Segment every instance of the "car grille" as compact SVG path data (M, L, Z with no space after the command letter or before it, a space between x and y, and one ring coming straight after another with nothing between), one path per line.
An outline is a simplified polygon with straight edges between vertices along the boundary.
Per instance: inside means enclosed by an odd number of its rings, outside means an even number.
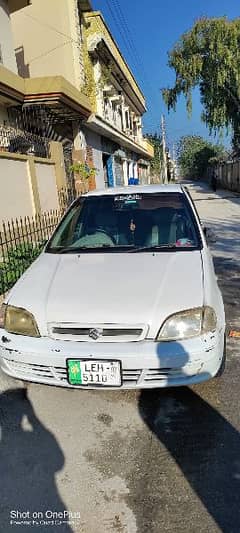
M43 365L30 364L26 363L13 361L9 360L5 360L10 371L15 372L18 376L20 378L29 380L46 382L56 384L60 384L63 386L68 384L67 375L67 369L63 367L55 367ZM183 377L182 370L181 368L173 369L168 368L162 369L123 369L122 371L123 387L130 388L138 385L150 383L149 384L159 382Z
M95 325L58 324L49 324L48 327L50 337L56 340L70 340L82 342L127 342L143 340L146 336L148 330L148 326L140 324L130 326L114 324Z
M144 377L144 380L149 382L159 380L159 381L167 379L170 377L179 377L180 374L182 374L182 369L176 368L177 369L167 368L163 368L161 369L152 369L146 370Z

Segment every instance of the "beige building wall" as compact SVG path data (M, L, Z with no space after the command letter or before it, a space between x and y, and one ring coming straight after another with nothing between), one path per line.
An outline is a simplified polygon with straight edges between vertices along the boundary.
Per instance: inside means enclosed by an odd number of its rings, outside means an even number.
M24 77L36 77L60 75L64 77L79 89L82 79L83 70L81 67L81 34L78 25L78 0L32 0L32 4L26 8L13 14L11 17L19 74ZM76 68L79 64L81 68Z
M13 218L19 217L32 216L34 213L31 190L29 182L29 177L27 164L27 160L16 160L9 158L0 158L0 223L4 220L9 220Z
M27 155L16 154L0 151L0 228L3 220L6 221L20 217L33 216L42 212L59 209L58 192L66 187L66 177L65 170L62 164L62 147L60 143L52 142L50 146L51 154L51 159L45 159Z
M46 212L51 210L55 210L59 209L59 204L57 190L56 185L55 168L54 164L52 165L41 163L36 163L35 167L36 171L38 190L39 197L41 209L42 212Z
M11 23L8 5L5 0L0 0L0 62L7 68L17 74L17 66L15 54L14 49L14 44Z

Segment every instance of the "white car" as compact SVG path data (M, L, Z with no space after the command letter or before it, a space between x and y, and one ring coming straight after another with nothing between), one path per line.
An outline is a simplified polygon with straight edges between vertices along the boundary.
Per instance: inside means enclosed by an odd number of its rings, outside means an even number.
M97 388L146 388L191 385L221 375L225 364L225 316L222 298L216 279L211 256L199 218L187 190L179 185L153 185L111 189L90 192L76 200L65 215L43 252L11 290L1 310L0 323L0 364L4 373L19 379L62 387Z

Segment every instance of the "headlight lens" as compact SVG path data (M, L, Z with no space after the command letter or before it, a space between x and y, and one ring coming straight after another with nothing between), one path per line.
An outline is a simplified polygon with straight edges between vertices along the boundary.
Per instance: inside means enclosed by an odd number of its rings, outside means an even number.
M15 334L33 337L40 337L39 331L35 320L33 315L24 309L11 306L6 306L5 312L4 323L4 327L7 332Z
M157 340L162 341L181 340L190 338L201 335L201 334L216 330L217 322L217 318L214 310L210 307L204 307L183 311L171 316L164 323L157 337Z

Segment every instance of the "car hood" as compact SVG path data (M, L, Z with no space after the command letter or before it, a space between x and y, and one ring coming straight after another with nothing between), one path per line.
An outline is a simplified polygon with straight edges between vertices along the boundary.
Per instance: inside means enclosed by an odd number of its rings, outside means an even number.
M60 255L43 253L18 282L10 294L10 303L27 309L34 314L42 335L47 334L47 323L105 324L110 323L131 325L144 324L149 326L149 337L154 338L162 322L170 315L178 311L203 305L203 282L201 253L197 251L176 252L145 253Z

